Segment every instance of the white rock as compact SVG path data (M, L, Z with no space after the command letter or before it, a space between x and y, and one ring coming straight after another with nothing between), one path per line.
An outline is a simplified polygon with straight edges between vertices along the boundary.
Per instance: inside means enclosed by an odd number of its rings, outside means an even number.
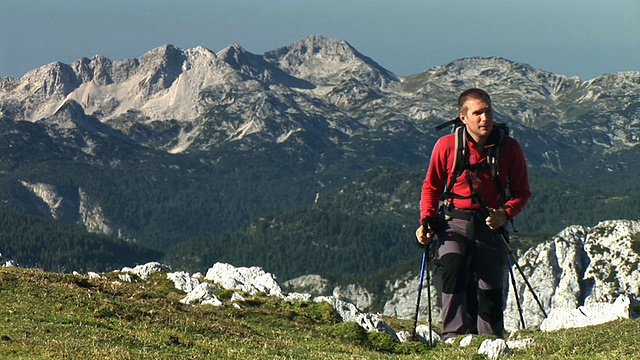
M13 260L2 260L0 266L9 267L18 267L19 265L18 263Z
M186 304L208 304L216 306L222 305L222 302L212 293L219 289L214 285L209 283L203 282L198 285L194 290L188 293L186 297L180 300L181 303Z
M19 266L18 263L10 259L5 258L0 252L0 266L7 267L15 267Z
M551 331L560 329L582 327L600 324L619 319L627 319L631 317L631 302L628 296L620 295L613 304L601 303L593 303L578 307L577 309L554 308L550 313L548 318L543 321L540 327L541 331Z
M292 303L308 302L312 301L312 297L311 294L305 293L290 293L285 296L283 300Z
M132 283L136 280L135 279L131 274L126 273L124 274L118 274L118 277L120 281L125 282Z
M392 294L392 298L385 303L382 313L387 316L391 316L405 319L409 319L415 317L416 303L419 287L419 271L417 271L408 273L397 279L390 279L385 285L385 292ZM436 321L440 319L441 315L440 298L440 293L431 280L430 292L431 312L432 320ZM429 310L427 285L424 277L421 298L421 305L419 311L419 318L426 321L429 315L428 310ZM419 262L416 266L418 270L421 268Z
M230 301L235 302L245 302L246 300L243 296L238 293L234 292L231 297Z
M329 281L320 275L314 274L309 274L307 275L303 275L287 281L284 284L286 288L296 291L303 291L311 293L320 294L325 294L328 290L329 285Z
M497 359L502 356L509 354L510 350L505 340L501 339L494 339L496 340L489 339L485 339L481 344L478 350L478 354L482 354L486 355L488 359L493 360Z
M518 257L518 263L548 315L553 308L574 309L592 303L611 303L621 295L627 295L630 299L632 308L640 304L640 255L634 249L634 241L640 234L640 221L621 220L602 221L593 227L575 226L567 227L551 240L533 247ZM400 277L389 279L384 291L394 296L385 302L383 311L384 315L407 319L414 318L419 278L416 271L411 271ZM517 267L512 268L516 278L518 298L522 306L524 319L528 328L540 326L545 317ZM506 286L508 290L505 314L505 329L511 331L520 329L520 319L510 280L507 276ZM431 284L431 311L433 321L439 321L441 316L440 291ZM419 316L422 320L427 320L428 312L426 287L424 285Z
M173 281L175 287L178 289L188 293L194 290L201 282L199 279L193 276L195 275L189 276L188 272L180 271L179 272L167 273L167 278Z
M524 338L526 339L510 340L506 342L508 347L513 350L516 349L523 349L535 343L535 340L530 338Z
M632 304L640 303L640 256L633 247L634 241L640 234L640 221L620 220L599 222L595 227L571 226L562 231L549 242L537 246L528 250L518 261L526 276L547 313L557 308L566 309L576 309L594 303L611 303L621 295L628 296ZM540 326L544 319L543 313L515 267L513 270L516 275L519 298L524 310L524 316L527 327ZM510 285L505 316L505 329L514 330L519 328L519 317L515 300L512 294L513 289ZM577 313L575 318L570 320L585 323L579 318L583 316Z
M240 290L252 295L261 292L271 296L278 296L282 297L282 290L278 283L274 275L266 272L260 267L235 267L229 264L223 263L216 263L207 272L205 278L221 286L226 289L233 289Z
M349 285L339 286L335 287L332 295L338 299L352 303L360 309L367 309L373 304L374 300L374 295L365 288L358 284L347 284Z
M460 347L464 347L469 346L471 342L473 339L473 335L468 335L461 339L459 343Z
M441 336L435 330L431 329L431 339L429 336L429 326L420 324L416 328L416 334L418 337L419 341L428 344L431 340L431 345L435 346L437 344L442 342Z
M332 296L321 296L313 298L313 301L318 302L329 302L335 310L343 322L356 322L366 330L369 331L384 332L389 334L396 338L398 338L394 330L385 322L378 315L361 312L355 305L341 300L339 300Z
M396 333L397 339L401 342L408 342L413 340L409 331L400 331Z
M429 327L426 325L417 325L416 328L416 336L417 340L428 345L430 340L431 340L431 345L435 346L438 343L442 342L441 338L439 334L433 330L431 332L431 339L429 337ZM395 334L400 342L406 342L413 341L412 334L408 331L400 331Z
M158 262L149 262L149 263L137 266L133 268L126 267L121 270L121 272L132 273L138 276L143 279L145 279L149 276L155 273L163 271L170 270L169 267Z

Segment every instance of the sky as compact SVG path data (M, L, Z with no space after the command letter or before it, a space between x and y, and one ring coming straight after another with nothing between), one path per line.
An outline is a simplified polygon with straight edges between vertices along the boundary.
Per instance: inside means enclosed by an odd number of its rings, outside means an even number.
M314 34L346 41L359 51L396 75L405 76L416 74L458 59L479 56L497 56L562 75L580 77L584 82L600 75L622 71L640 71L640 0L281 0L56 0L3 0L0 4L0 77L20 77L30 70L57 61L69 64L81 58L100 54L112 60L136 58L155 48L168 43L184 50L201 45L215 52L235 43L256 55L285 46Z

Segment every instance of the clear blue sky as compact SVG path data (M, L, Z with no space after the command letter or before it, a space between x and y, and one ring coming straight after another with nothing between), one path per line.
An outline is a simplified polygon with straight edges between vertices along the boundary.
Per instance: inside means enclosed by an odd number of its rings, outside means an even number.
M81 58L100 54L112 60L139 57L151 49L168 43L182 49L203 46L216 52L235 42L254 54L259 54L288 45L309 35L318 34L347 41L358 50L389 70L401 76L416 74L457 59L478 56L499 56L544 70L588 80L602 74L628 70L640 71L640 0L274 0L108 0L3 0L0 4L0 76L20 77L29 70L56 61L70 63Z

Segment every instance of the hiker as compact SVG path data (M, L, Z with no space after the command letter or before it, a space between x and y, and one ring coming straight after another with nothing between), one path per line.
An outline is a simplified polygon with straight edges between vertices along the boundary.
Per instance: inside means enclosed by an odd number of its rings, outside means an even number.
M462 92L458 99L460 131L440 138L434 146L422 188L420 204L421 225L415 233L419 243L426 246L436 239L434 244L441 265L442 295L442 336L444 340L460 335L474 332L502 337L504 329L503 312L504 308L503 285L507 268L507 250L505 244L496 236L496 231L505 231L503 226L523 210L530 197L527 167L523 151L519 143L494 124L490 95L483 90L474 88ZM466 291L469 277L475 281L477 296L477 314L474 325L468 317Z

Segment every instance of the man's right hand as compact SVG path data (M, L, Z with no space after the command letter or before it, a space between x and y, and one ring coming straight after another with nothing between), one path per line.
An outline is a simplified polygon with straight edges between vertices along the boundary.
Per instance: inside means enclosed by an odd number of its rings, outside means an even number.
M433 236L433 232L429 229L425 229L422 225L416 230L416 238L419 244L424 245L424 246L429 245L432 240Z

